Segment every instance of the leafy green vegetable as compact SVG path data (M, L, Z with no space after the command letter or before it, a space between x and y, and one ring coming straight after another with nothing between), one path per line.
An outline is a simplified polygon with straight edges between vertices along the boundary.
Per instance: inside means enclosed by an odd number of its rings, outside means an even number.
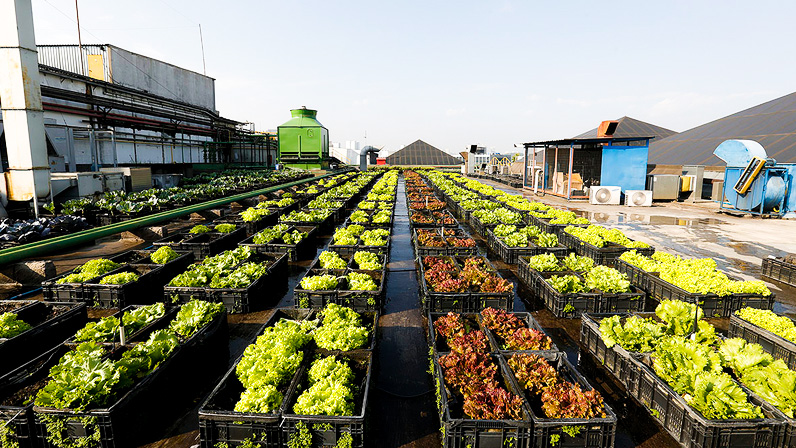
M173 331L179 336L185 339L189 338L200 329L213 320L213 318L224 310L224 305L221 303L215 303L198 300L192 300L182 306L175 317L170 324L169 329Z
M153 262L157 264L165 264L178 258L180 255L169 246L162 246L153 253L150 257Z
M612 268L605 266L596 266L587 273L586 278L586 288L590 290L598 290L607 293L618 293L631 292L630 283L626 275Z
M99 259L95 259L75 268L72 273L56 281L57 284L74 283L82 283L103 275L108 273L115 269L119 268L121 265L110 260L101 258Z
M165 305L162 303L155 303L155 304L139 307L126 311L122 316L122 323L124 326L127 333L132 334L152 322L164 316L165 314Z
M653 367L658 376L663 379L677 392L682 395L693 393L696 377L699 373L708 372L717 374L722 372L721 360L718 354L708 346L681 337L673 336L660 340L656 345L656 349L653 358Z
M365 270L380 270L384 268L383 264L379 261L379 256L373 253L369 252L361 251L357 251L354 255L354 260L359 268Z
M217 224L214 228L215 231L221 233L231 233L237 229L237 227L235 224L227 223L223 223L221 224Z
M122 272L110 275L103 277L98 284L118 285L122 285L128 283L137 281L139 279L139 275L133 272Z
M571 270L577 272L588 272L593 268L594 264L594 260L588 257L575 255L574 253L570 253L560 261L562 265L566 270Z
M338 282L335 276L328 274L322 274L324 275L306 276L300 281L300 288L306 290L333 290L338 286Z
M206 233L210 232L210 228L208 226L199 224L195 226L190 229L188 233L193 234L199 234Z
M321 268L326 269L345 269L347 266L347 262L340 257L339 254L333 251L323 251L319 256L319 261Z
M796 326L792 320L785 316L780 316L772 311L746 307L734 312L738 317L793 342L796 342Z
M331 356L314 361L307 376L310 387L299 396L292 410L298 415L328 415L341 416L352 415L354 411L353 397L354 398L352 383L353 373L350 368L345 362L336 360L334 357Z
M119 328L120 323L118 318L111 316L100 319L98 322L88 322L85 327L79 330L75 335L75 340L78 342L84 342L88 341L93 342L109 342L114 340Z
M553 254L548 253L529 257L529 267L536 270L541 272L550 271L557 271L561 270L558 258Z
M617 344L626 350L634 352L650 352L654 350L654 346L657 341L664 336L664 329L662 325L649 318L643 318L636 316L631 316L625 319L624 325L622 325L620 315L616 315L602 319L599 326L603 340L608 348L610 348Z
M0 338L11 338L20 334L33 327L22 320L19 320L17 314L11 312L0 314Z
M242 264L230 273L218 273L214 275L208 287L216 289L227 288L234 288L238 289L247 287L255 281L268 273L268 267L263 263L250 263Z
M366 327L361 325L359 313L349 308L330 303L319 314L321 315L323 324L315 331L313 336L318 347L328 350L352 350L362 347L367 341L369 333Z
M581 279L573 275L569 275L559 276L555 275L546 280L551 286L559 292L565 294L569 294L583 292L587 290Z
M84 342L63 356L59 363L50 369L50 380L43 388L38 391L35 400L35 405L63 409L71 409L77 411L82 411L91 407L103 405L111 398L122 378L121 370L110 359L104 359L105 351L100 346L90 342Z
M750 403L746 394L732 379L729 375L719 372L701 372L695 376L692 393L683 396L687 402L709 419L757 419L765 417L760 408Z
M347 274L348 290L363 291L374 291L378 290L378 286L371 276L365 273L351 272Z

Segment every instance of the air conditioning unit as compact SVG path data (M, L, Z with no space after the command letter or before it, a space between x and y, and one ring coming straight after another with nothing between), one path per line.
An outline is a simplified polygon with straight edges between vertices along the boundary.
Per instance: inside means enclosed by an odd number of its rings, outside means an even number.
M652 206L653 194L651 190L625 190L625 206L641 206L648 207Z
M590 204L619 205L621 196L621 187L617 186L598 186L590 188Z

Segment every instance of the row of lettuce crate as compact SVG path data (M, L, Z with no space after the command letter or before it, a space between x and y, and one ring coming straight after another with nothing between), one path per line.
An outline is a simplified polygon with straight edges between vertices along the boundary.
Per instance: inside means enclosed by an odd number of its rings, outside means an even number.
M323 307L330 303L351 307L357 310L381 310L384 303L384 295L391 244L392 240L390 227L379 225L369 225L356 218L357 210L350 215L343 226L336 229L331 241L311 264L307 272L293 291L294 303L297 308L312 308ZM386 200L373 201L374 209L385 213L389 211L389 224L394 220L397 173L387 173L374 189L378 189L380 199Z
M276 277L278 283L287 276L282 274L286 264L283 254L291 261L297 261L313 253L317 228L312 226L295 226L284 224L266 228L244 240L247 230L232 223L221 223L217 225L199 225L188 231L154 242L155 247L172 249L174 258L162 264L152 260L153 251L132 251L110 258L110 261L121 266L90 279L82 278L77 281L70 281L77 270L44 282L43 287L45 298L55 300L86 301L101 307L123 307L127 304L140 302L141 298L147 298L150 302L163 295L163 285L170 282L180 273L184 273L194 260L202 260L200 264L205 262L206 258L221 253L230 253L236 247L249 248L240 261L256 261L266 269L260 277L251 280L248 285L239 287L209 288L196 284L174 286L166 294L167 298L194 297L212 298L226 302L231 312L247 312L255 305L248 300L263 291L266 276ZM138 279L122 284L103 284L103 279L123 272L136 275ZM211 232L221 227L226 232ZM286 239L286 234L293 239Z
M713 327L701 321L695 336L687 337L693 328L693 304L683 317L688 323L679 344L686 348L675 356L660 348L678 346L665 340L676 326L660 307L653 313L634 313L610 317L604 314L582 314L580 345L625 387L626 393L647 410L650 414L681 446L691 448L791 447L796 445L796 400L796 343L748 320L752 316L764 315L762 322L772 319L786 319L792 332L795 327L793 321L767 310L743 309L731 316L728 335L731 340L716 335ZM668 329L654 337L644 334L645 329L660 325ZM683 378L689 378L689 369L694 369L692 392ZM673 360L683 364L674 364L675 368L668 367ZM666 306L682 301L661 302Z
M0 377L0 441L4 447L22 448L68 446L93 446L106 447L135 446L151 442L147 439L170 423L174 415L189 408L209 382L220 375L228 359L227 315L223 306L207 302L194 301L177 307L169 307L161 303L147 306L131 306L100 320L87 321L85 304L38 302L30 307L70 307L71 319L60 317L55 324L40 323L27 331L0 343L3 350L19 338L25 338L24 352L29 361L4 370ZM48 335L32 341L26 334L43 330ZM124 341L120 341L119 326L128 330ZM26 318L23 308L19 310L20 318Z
M477 313L428 313L430 371L434 379L444 447L574 447L593 448L614 446L617 417L600 395L557 348L530 315L487 308Z
M377 332L379 315L377 311L356 311L332 304L323 309L277 309L258 333L258 337L233 364L198 410L201 448L215 448L219 446L302 447L344 447L361 448L366 446L368 415L374 357L378 336Z

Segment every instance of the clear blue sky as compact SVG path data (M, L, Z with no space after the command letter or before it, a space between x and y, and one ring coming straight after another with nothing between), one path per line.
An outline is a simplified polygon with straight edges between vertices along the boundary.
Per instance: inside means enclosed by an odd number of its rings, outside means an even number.
M319 110L318 119L329 128L332 141L361 140L393 151L419 138L449 152L459 152L473 142L506 152L519 142L570 137L594 127L602 120L629 115L679 132L796 90L796 61L794 57L796 2L788 1L409 1L225 1L141 0L134 2L79 0L83 43L109 43L202 73L198 23L202 25L208 76L216 78L216 107L224 117L255 122L258 130L275 128L289 118L289 109L305 106ZM73 0L33 0L37 44L77 43Z

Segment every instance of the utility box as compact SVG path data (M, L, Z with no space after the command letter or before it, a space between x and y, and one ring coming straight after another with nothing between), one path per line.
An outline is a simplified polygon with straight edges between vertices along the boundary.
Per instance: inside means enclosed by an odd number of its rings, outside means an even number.
M152 183L154 187L164 189L170 188L178 186L182 178L182 174L157 174L152 176Z
M279 159L280 163L286 166L304 169L327 169L329 165L329 132L317 119L317 111L304 108L291 110L292 119L277 128Z
M109 173L105 172L107 173L103 173L103 191L125 191L125 178L123 173Z
M50 173L54 196L63 193L63 198L73 198L89 196L98 193L102 193L104 190L103 173L99 172L69 172L65 173Z
M647 181L647 190L651 190L655 200L676 200L679 198L680 190L680 176L675 174L671 175L663 174L657 174L655 175L649 175Z
M101 168L100 170L105 173L122 173L125 178L125 191L139 192L148 189L152 188L152 179L151 168L147 167L140 167L136 168L130 167L111 167L107 168Z

